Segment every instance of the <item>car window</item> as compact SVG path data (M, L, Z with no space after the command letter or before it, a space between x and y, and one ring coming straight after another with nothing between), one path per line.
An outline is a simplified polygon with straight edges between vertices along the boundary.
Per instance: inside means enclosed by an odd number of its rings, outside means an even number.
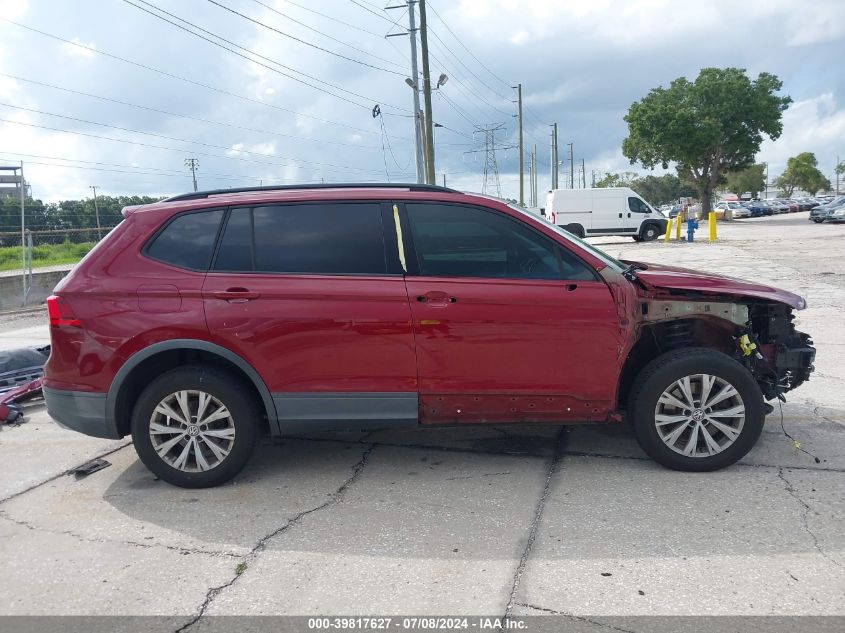
M204 271L208 269L220 224L224 213L223 208L209 211L187 213L176 216L161 230L147 247L145 252L149 257L178 267Z
M630 211L636 213L646 213L650 212L650 208L641 200L635 197L628 197L628 203Z
M316 204L296 204L235 209L231 212L214 265L215 270L253 272L339 274L386 274L385 253L380 204L374 203L355 203L333 202Z
M407 209L415 248L421 274L431 276L532 279L558 279L562 278L561 261L553 242L518 221L492 210L461 205L409 203ZM564 262L564 270L571 270L575 274L583 274L577 267L585 268L591 280L594 276L577 257L570 255Z

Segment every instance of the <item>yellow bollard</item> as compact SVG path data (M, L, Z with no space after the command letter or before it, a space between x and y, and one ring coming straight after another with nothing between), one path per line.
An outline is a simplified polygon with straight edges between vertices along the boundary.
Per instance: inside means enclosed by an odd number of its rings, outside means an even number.
M714 211L711 211L708 216L709 232L709 240L711 243L717 241L716 215Z
M682 232L681 226L682 222L681 221L681 217L680 212L676 218L676 235L675 237L677 241L681 241L681 230Z
M667 224L666 232L664 236L664 242L667 243L669 242L671 233L673 219L670 217Z

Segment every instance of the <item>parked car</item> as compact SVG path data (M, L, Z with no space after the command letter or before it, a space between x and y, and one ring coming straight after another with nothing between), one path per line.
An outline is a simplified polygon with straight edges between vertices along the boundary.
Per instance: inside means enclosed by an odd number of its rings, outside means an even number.
M800 211L808 211L815 207L815 206L819 206L820 203L814 199L809 197L800 198L795 201L798 203Z
M772 214L786 214L790 212L790 205L784 201L780 199L775 199L771 200L767 200L766 203L772 211Z
M714 210L717 214L717 219L723 219L729 210L732 218L739 218L750 217L750 211L744 206L741 203L733 201L720 201L714 206Z
M749 201L741 204L749 211L751 218L760 217L765 215L766 208L763 202L757 201Z
M49 413L62 425L92 436L117 439L130 434L141 461L162 480L184 487L209 487L230 480L246 465L260 432L276 436L309 431L516 423L615 423L627 418L644 450L661 464L678 470L709 471L730 465L746 454L760 436L769 401L799 386L811 376L815 351L809 336L794 329L793 311L806 307L802 297L763 284L672 267L617 260L535 214L493 198L427 185L338 185L334 184L197 192L123 210L124 219L59 283L47 301L52 347L45 369L44 393Z
M835 198L831 201L823 205L817 206L810 211L809 217L810 221L818 223L824 222L825 219L832 210L841 205L845 204L845 195L838 198Z
M845 205L841 205L830 210L824 220L825 223L841 223L845 222Z

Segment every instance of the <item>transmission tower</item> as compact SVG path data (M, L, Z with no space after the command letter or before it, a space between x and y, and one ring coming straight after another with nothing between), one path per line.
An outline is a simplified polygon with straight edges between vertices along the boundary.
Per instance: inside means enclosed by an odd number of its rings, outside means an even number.
M484 152L485 156L485 160L482 193L488 193L488 189L498 197L501 197L501 192L496 155L496 150L513 149L515 145L496 145L495 138L495 133L502 130L506 127L504 123L497 123L484 126L476 126L473 134L480 133L484 133L484 147L474 150L464 152L464 154L474 154Z

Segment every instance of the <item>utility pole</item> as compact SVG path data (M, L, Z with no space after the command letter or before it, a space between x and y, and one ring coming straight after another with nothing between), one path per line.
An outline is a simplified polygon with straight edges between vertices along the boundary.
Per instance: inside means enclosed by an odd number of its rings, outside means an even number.
M425 160L423 152L423 144L422 121L419 96L420 90L417 57L417 42L416 11L414 6L418 0L408 0L406 5L399 5L387 6L384 10L397 9L407 7L409 22L408 34L410 38L411 54L411 77L405 81L413 90L414 133L415 141L415 154L417 177L417 183L425 183ZM406 35L402 33L387 34L385 37L392 37Z
M537 181L538 183L537 164L537 147L535 142L532 149L531 160L532 169L531 188L535 208L539 207L538 192Z
M444 173L442 175L443 185L444 189L446 186L446 173Z
M95 210L96 221L98 236L98 241L102 239L101 231L100 218L98 208L98 204L96 186L89 186L93 191L93 198Z
M27 282L27 257L26 240L25 217L25 182L23 160L20 163L20 176L21 230L22 262L23 294L23 306L26 303L28 291Z
M555 189L559 188L559 170L558 147L557 123L552 124L551 159L551 189Z
M839 156L837 155L835 175L836 177L836 196L839 196L839 191L840 171L840 165L841 165Z
M426 153L425 168L426 184L436 184L435 169L435 155L433 131L431 84L429 62L428 40L426 10L425 0L418 0L420 15L420 39L422 59L424 106Z
M193 189L195 193L198 189L197 188L196 169L199 167L199 163L198 159L193 158L189 158L185 160L185 165L191 170L193 182Z
M583 158L582 159L581 169L582 183L582 188L586 189L586 181L585 162Z
M568 143L569 150L570 172L570 189L574 189L574 169L573 146L573 142Z
M524 207L524 150L523 127L522 94L522 84L520 83L516 86L518 97L517 101L518 105L518 131L519 153L519 204Z
M535 206L534 200L533 183L533 154L529 154L528 161L528 178L529 182L528 201L528 206L531 207Z

